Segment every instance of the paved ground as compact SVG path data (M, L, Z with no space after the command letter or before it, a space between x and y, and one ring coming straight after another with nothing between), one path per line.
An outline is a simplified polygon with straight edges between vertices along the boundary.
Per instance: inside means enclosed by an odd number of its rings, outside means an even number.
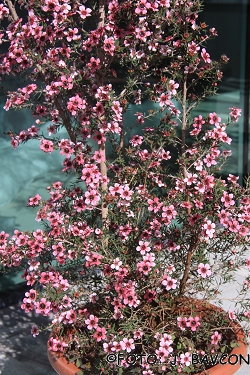
M26 314L20 309L20 304L16 304L2 309L0 309L0 375L56 375L55 371L51 367L47 358L46 347L46 343L48 338L48 334L42 333L35 338L29 333L33 324L45 324L45 320L33 313Z

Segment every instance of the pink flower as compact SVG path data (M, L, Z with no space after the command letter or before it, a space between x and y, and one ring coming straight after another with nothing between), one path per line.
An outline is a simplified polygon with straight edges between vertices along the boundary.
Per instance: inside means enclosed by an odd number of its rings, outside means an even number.
M215 224L210 221L212 220L207 220L203 226L204 231L207 237L212 238L213 238L213 234L215 233L215 229L213 229L217 226Z
M209 154L207 154L205 158L203 160L207 167L211 167L212 165L216 165L217 163L214 156Z
M109 53L112 57L114 54L115 46L115 42L113 37L108 37L110 38L105 38L104 41L104 45L103 47L104 51L109 52Z
M54 145L52 141L47 141L49 140L42 139L40 142L40 149L44 151L46 153L51 153L54 149Z
M32 336L35 337L38 335L39 335L39 330L37 325L33 325L31 331Z
M184 202L183 202L179 205L182 207L186 209L188 209L192 208L192 204L190 202L186 201Z
M71 90L73 87L73 79L71 77L67 77L64 75L60 77L61 82L58 82L58 86L60 86L64 88L65 89Z
M151 31L148 30L144 27L137 27L136 29L135 27L136 37L137 38L142 41L145 42L147 41L147 36L148 38L151 34Z
M149 204L148 209L149 211L153 211L155 213L159 211L162 206L162 204L163 203L159 202L159 198L158 197L154 197L154 199L148 199L147 202Z
M60 9L58 2L59 1L46 0L45 3L46 4L42 7L43 11L48 12L55 11L53 12L58 12Z
M86 262L86 267L90 267L92 266L99 265L101 264L100 260L102 259L102 255L94 253L87 253L89 254L85 256Z
M12 137L11 140L11 144L14 149L16 149L18 147L19 143L20 142L16 139Z
M228 222L229 228L229 229L231 232L238 233L241 227L238 222L237 220L231 220Z
M185 364L183 365L188 366L190 365L192 360L191 356L189 352L184 353L186 354L180 354L180 363Z
M195 128L189 133L192 135L198 135L202 129L202 125L206 122L205 121L201 115L198 115L200 116L194 118L193 128Z
M167 356L172 352L173 352L173 348L171 346L172 342L173 343L171 335L164 334L164 335L160 340L160 345L159 350L163 350Z
M231 320L235 320L236 318L236 316L233 310L231 311L229 311L229 317Z
M142 338L144 334L143 333L141 330L142 329L139 329L133 332L134 338L136 340Z
M114 196L120 194L122 191L122 186L120 184L116 183L115 182L114 186L110 186L109 189L111 195Z
M219 123L221 120L221 118L214 112L212 113L210 113L208 117L209 117L209 122L210 124L219 125Z
M111 348L111 351L115 352L119 352L119 351L123 350L122 347L121 342L113 341Z
M84 193L85 197L85 204L87 205L96 206L98 203L100 199L100 196L97 190L93 190L93 189L89 191L87 191Z
M156 349L155 352L161 363L162 363L166 362L169 355L169 351L162 347L159 347L159 349Z
M103 348L106 354L107 353L112 353L112 343L103 343Z
M150 304L154 299L155 301L156 296L156 292L151 290L147 290L144 296L144 299L148 301Z
M162 107L169 105L171 103L170 100L170 94L168 94L162 93L160 96L159 101L159 105Z
M111 265L111 269L119 270L121 265L122 265L122 261L118 258L116 258Z
M152 268L149 262L147 261L141 261L143 262L138 262L137 264L137 268L139 273L143 273L144 275L148 275L148 274L151 270Z
M9 9L2 4L0 4L0 19L3 19L1 18L6 17L9 13Z
M131 352L131 350L135 349L134 340L132 339L123 338L122 342L121 340L120 342L122 349L122 350L126 350L128 354L129 353Z
M196 330L200 325L200 318L198 316L194 317L190 316L188 319L187 323L187 327L191 328L192 331L196 331Z
M81 110L86 108L86 101L84 99L80 98L78 94L75 96L70 98L67 104L67 107L68 109L74 117L77 113L77 112Z
M28 206L36 206L38 205L40 200L41 200L41 196L38 194L37 194L33 197L29 198L28 202Z
M96 331L93 336L96 340L97 342L101 342L100 341L105 339L106 337L106 330L103 326L103 328L98 327L97 326Z
M205 264L205 265L202 263L201 262L198 266L198 273L204 278L205 278L211 275L210 266L209 264Z
M48 342L48 349L53 351L64 352L64 348L68 346L68 344L58 339L56 339L52 337L51 337Z
M176 90L179 86L180 85L173 80L170 80L169 82L169 86L171 94L175 95L177 94L177 90Z
M248 311L245 311L243 315L249 319L250 317L250 310L246 310Z
M66 36L67 41L70 42L73 40L78 40L80 39L80 35L78 35L78 30L77 28L71 29L73 28L69 28L67 32L66 30L64 33Z
M169 251L175 251L180 249L180 245L178 245L174 242L172 241L174 240L169 239L167 242L167 246Z
M29 298L25 298L24 297L23 302L21 305L21 309L22 309L26 312L24 313L28 313L33 310L35 306L33 301Z
M176 217L177 213L175 210L175 207L172 205L168 206L163 206L162 209L162 217L165 218L165 217L170 220L171 220Z
M135 147L141 145L143 141L143 137L138 135L133 135L135 136L132 136L129 142L130 143L131 143L133 147Z
M205 48L202 48L201 56L203 59L205 63L210 63L211 61L210 56L207 52Z
M199 46L194 42L193 41L190 43L188 43L189 53L192 57L193 56L200 50L200 46Z
M78 14L79 12L80 16L82 19L86 19L87 16L88 18L91 14L92 10L89 8L85 8L84 4L83 6L82 4L79 8Z
M97 329L98 325L98 323L97 325L99 319L95 316L92 314L91 314L88 319L85 320L85 324L87 325L87 329L91 330L93 329Z
M229 174L229 177L228 175L227 180L234 184L237 184L237 182L239 178L239 176L235 176L231 174Z
M139 0L141 1L137 3L137 8L135 9L135 13L138 14L143 15L147 14L147 9L151 8L151 4L145 0Z
M126 292L125 296L123 300L123 302L124 304L129 306L130 307L137 307L140 301L137 298L137 297L133 291L129 291L131 292Z
M220 222L223 226L227 227L229 223L229 221L230 213L224 210L220 210L222 211L218 214L219 219L220 217Z
M169 276L164 275L164 280L162 282L162 286L163 284L166 288L166 290L176 289L177 285L176 286L177 280L174 279Z
M188 186L189 186L196 183L198 175L197 177L197 174L195 174L187 173L187 177L184 179L184 183L185 181Z
M243 110L233 107L228 109L232 110L231 111L230 113L231 119L233 122L237 122L240 116L241 116L241 111Z
M211 339L211 344L213 345L217 345L222 336L220 335L218 331L215 331L213 335L211 337L212 341Z
M124 185L126 186L123 186L121 191L120 194L121 198L122 198L129 201L130 199L131 201L131 197L133 193L133 192L134 191L130 190L128 185Z
M100 162L105 161L105 157L103 151L101 150L99 151L95 151L93 156L93 160L94 160L99 163L102 163Z
M148 275L148 274L151 270L154 265L155 267L155 261L154 263L155 257L155 255L150 253L147 254L143 256L143 261L137 263L137 268L139 272L145 274L143 275Z
M223 202L225 207L233 206L235 203L234 199L233 201L233 197L234 197L232 193L228 194L228 193L224 191L223 194L223 196L221 198L221 202Z
M37 291L33 289L30 289L29 291L25 293L25 296L29 298L30 299L28 300L35 301L37 297Z
M93 137L93 138L97 143L98 144L100 145L106 141L106 138L102 132L98 131L96 131L94 136Z
M75 311L72 309L70 309L70 310L66 312L66 316L65 316L67 320L67 323L70 324L71 324L77 320L77 316Z
M196 222L201 219L202 216L199 214L195 214L191 215L188 219L188 221L191 226L195 225ZM199 204L195 204L196 207L199 208L203 208L201 207L197 207L198 205Z
M177 325L183 332L187 327L187 318L185 317L178 317L177 320Z
M149 242L145 241L139 241L139 246L136 247L136 250L139 251L140 251L141 255L144 255L145 253L150 251L152 249L148 246L149 244Z
M250 259L249 257L246 261L246 268L250 269Z
M48 301L47 302L45 298L41 298L41 300L34 303L36 308L36 313L41 314L45 316L47 316L51 310L52 309L51 304L52 303Z
M128 224L124 225L126 226L120 226L119 229L119 235L122 239L123 242L127 240L125 239L128 239L129 235L132 231L132 227Z

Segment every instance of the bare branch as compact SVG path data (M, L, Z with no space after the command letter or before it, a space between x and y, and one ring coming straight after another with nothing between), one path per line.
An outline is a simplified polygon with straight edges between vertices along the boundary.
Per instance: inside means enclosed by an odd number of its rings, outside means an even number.
M5 0L7 5L9 9L11 14L14 21L18 21L19 18L16 11L14 6L11 0Z

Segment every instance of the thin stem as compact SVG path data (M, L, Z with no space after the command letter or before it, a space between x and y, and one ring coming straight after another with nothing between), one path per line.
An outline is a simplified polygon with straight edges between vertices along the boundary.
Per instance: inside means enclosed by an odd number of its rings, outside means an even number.
M186 151L186 136L187 116L187 74L184 75L183 91L182 110L182 138L181 153L183 157ZM183 174L184 178L187 178L187 170L185 165L183 165ZM191 211L189 207L188 210L188 215L190 215ZM187 202L189 202L189 196L187 193Z
M194 239L190 244L187 255L185 263L185 267L183 276L181 280L180 285L179 297L181 297L184 295L187 283L188 278L190 271L191 266L191 262L193 255L195 252L198 246L199 242L199 235L198 233L195 237L194 235Z
M14 21L18 21L19 18L17 14L14 6L11 0L5 0L7 5L9 9L11 14Z
M106 157L106 153L105 144L103 141L100 146L99 144L99 150L102 154L102 157L103 161L101 161L100 166L100 170L102 178L101 186L101 190L104 195L107 191L107 174ZM101 210L103 227L104 229L107 225L108 207L108 204L102 198L102 205Z
M99 0L99 17L98 28L104 26L105 18L105 0Z
M186 138L186 133L187 115L186 103L187 99L187 76L186 73L184 77L183 90L182 109L182 143L181 152L183 156L185 154ZM185 167L184 168L185 170ZM184 173L185 175L185 172Z
M65 112L61 106L57 98L55 98L54 101L55 104L61 118L62 118L63 124L65 127L69 135L71 141L75 144L76 142L76 138L75 134L71 125L71 123L69 119L65 114Z
M102 154L102 159L103 159L100 164L100 170L102 178L101 189L103 195L102 200L101 212L102 220L102 225L103 229L108 229L107 217L108 215L108 204L104 201L104 196L107 191L107 176L106 155L106 142L102 142L99 146L99 150ZM104 26L105 18L105 0L99 0L99 17L98 28L100 28ZM101 49L99 48L97 51L102 64L103 57ZM97 77L97 84L99 87L102 83L100 77ZM103 244L103 248L108 246L108 240L107 238Z
M195 236L194 240L191 242L189 248L187 252L187 256L185 262L185 266L184 273L182 279L180 283L180 288L179 297L182 297L184 295L190 270L191 265L191 261L194 253L195 252L199 241L198 237ZM187 74L185 74L184 77L183 88L182 111L182 145L181 150L182 156L184 156L186 148L186 137L187 115ZM187 170L185 165L183 165L183 173L185 179L187 176ZM190 215L191 211L189 207L188 211L188 215ZM187 200L189 203L189 196L187 193Z

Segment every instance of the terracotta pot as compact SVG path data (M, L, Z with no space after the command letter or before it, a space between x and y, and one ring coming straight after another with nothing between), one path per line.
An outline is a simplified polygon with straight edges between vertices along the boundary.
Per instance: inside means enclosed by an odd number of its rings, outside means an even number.
M231 375L235 374L242 364L245 364L244 359L247 355L247 346L245 342L245 336L241 326L237 323L231 321L231 325L235 332L236 333L238 346L233 349L228 356L222 359L223 364L219 363L207 370L194 375ZM48 358L52 366L56 372L60 375L76 375L79 370L74 364L68 362L62 354L58 352L53 352L48 350ZM205 314L205 311L213 310L224 311L216 306L210 304L207 306L202 303L202 301L198 301L200 308L201 314Z
M232 325L237 337L237 342L238 346L233 349L228 356L222 359L223 364L220 363L214 366L207 370L202 372L194 375L234 375L241 366L241 364L245 363L243 358L246 358L247 354L247 346L245 342L245 336L243 331L240 325L236 323L232 323Z
M76 375L76 373L80 370L72 363L68 363L68 362L64 356L63 357L62 353L57 352L53 352L48 350L48 358L50 363L55 371L60 375Z

